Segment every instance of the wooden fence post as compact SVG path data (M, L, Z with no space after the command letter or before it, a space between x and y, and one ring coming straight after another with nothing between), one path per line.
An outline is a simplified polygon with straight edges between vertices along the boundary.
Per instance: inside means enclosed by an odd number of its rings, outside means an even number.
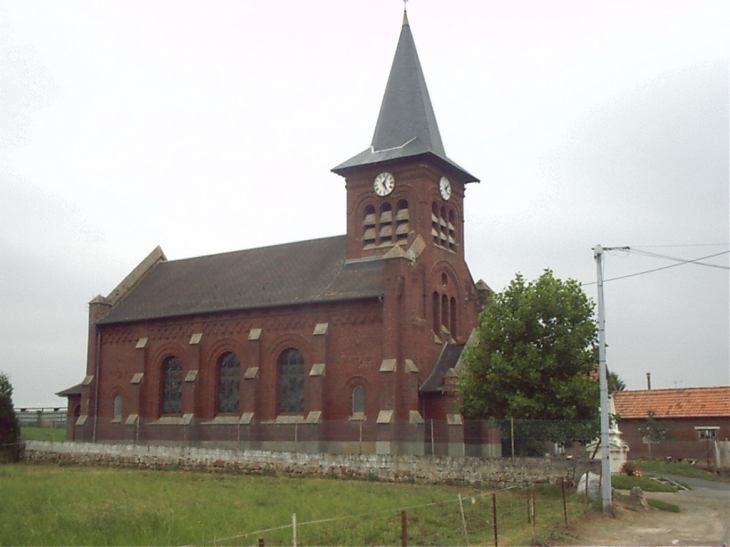
M402 547L407 547L407 513L404 509L401 513L401 543Z
M493 520L494 542L494 547L498 547L498 531L497 516L497 512L496 493L492 493L493 511Z

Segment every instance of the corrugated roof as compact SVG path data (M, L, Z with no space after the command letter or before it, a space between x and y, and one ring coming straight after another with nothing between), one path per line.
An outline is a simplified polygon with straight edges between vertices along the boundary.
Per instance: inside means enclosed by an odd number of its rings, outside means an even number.
M235 310L378 297L383 293L382 263L380 259L349 262L345 260L346 235L180 260L171 260L159 263L98 323L105 324Z
M429 156L458 170L463 174L466 182L479 182L476 178L447 157L441 138L433 108L407 17L404 15L403 24L370 148L342 163L333 169L335 173L346 175L349 170L356 167L391 161L395 159Z
M714 417L723 416L730 417L730 386L676 389L664 389L614 392L613 397L616 412L623 418L646 418L651 410L656 418L687 417Z

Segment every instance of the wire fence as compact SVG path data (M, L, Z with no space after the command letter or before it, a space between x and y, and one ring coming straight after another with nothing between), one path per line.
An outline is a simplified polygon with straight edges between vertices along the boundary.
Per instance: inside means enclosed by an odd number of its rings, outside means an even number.
M535 485L498 492L460 493L455 497L430 503L371 512L301 521L292 513L291 521L278 526L244 532L226 537L209 539L189 547L201 545L251 545L261 547L268 545L357 545L362 544L385 545L486 545L539 543L549 538L559 535L583 514L594 508L586 496L576 496L575 492L563 482L557 486Z
M303 419L261 421L254 419L245 421L239 416L228 416L206 419L193 416L149 418L135 416L119 418L88 416L81 425L77 419L68 424L65 409L49 407L20 408L16 412L21 428L36 430L26 439L53 441L65 440L117 442L132 444L177 443L185 447L208 442L217 443L234 448L302 452L322 452L364 454L377 453L377 443L387 438L403 440L411 445L410 453L439 456L513 457L566 457L580 460L598 458L585 446L598 437L597 421L520 420L466 420L458 425L444 420L426 420L420 423L397 421L387 424L379 424L374 420L322 420L310 423ZM621 438L629 446L628 459L637 460L671 461L692 460L709 466L730 467L730 458L723 442L719 452L713 439L680 440L673 439L650 443L640 436L625 433Z
M56 407L25 407L16 410L16 415L18 419L20 426L33 427L49 427L62 428L66 426L67 420L67 412L66 408Z
M235 444L245 448L256 448L291 451L375 453L379 442L392 441L421 446L414 453L429 455L457 455L491 457L509 456L536 457L563 455L567 448L584 444L598 437L597 422L532 420L467 420L456 422L445 420L395 420L382 424L374 419L324 420L309 421L304 417L281 417L271 420L258 420L251 417L233 416L218 416L211 418L202 418L189 414L179 416L166 416L151 418L134 415L115 418L107 416L82 416L68 430L72 440L138 443L162 441L185 445L201 442L213 442Z

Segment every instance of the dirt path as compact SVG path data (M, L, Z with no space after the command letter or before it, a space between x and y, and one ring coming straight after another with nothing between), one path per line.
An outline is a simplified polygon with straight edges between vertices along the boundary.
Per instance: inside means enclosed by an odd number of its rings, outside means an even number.
M694 490L679 494L646 492L647 497L666 501L681 507L681 513L666 512L651 508L641 509L629 503L618 502L614 504L616 514L615 518L599 515L592 516L570 530L561 545L629 546L665 545L667 546L730 545L730 499L725 492L718 495Z

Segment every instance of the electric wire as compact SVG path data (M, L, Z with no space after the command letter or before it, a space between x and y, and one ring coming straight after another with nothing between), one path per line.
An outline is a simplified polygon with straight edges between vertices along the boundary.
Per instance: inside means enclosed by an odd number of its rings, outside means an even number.
M678 262L685 262L686 260L681 258L673 257L652 252L643 250L643 249L635 247L631 247L631 252L635 252L642 255L655 258L661 258ZM698 265L717 268L722 269L730 269L730 267L718 264L713 264L709 263L699 262L700 258L693 262Z
M643 275L660 271L688 264L696 264L700 261L730 253L730 250L697 258L687 260L675 259L678 260L682 260L679 263L634 273L602 280L605 282L613 281ZM582 286L594 285L598 283L594 281L593 282L581 283ZM713 265L722 269L730 270L730 267L725 266ZM701 265L709 265L707 264L698 264Z

